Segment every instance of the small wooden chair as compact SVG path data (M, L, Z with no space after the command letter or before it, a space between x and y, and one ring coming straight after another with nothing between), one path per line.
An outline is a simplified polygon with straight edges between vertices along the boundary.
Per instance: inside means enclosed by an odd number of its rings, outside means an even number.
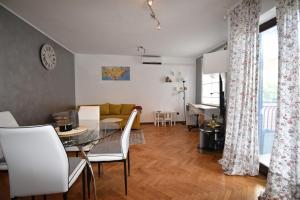
M154 111L154 124L155 126L159 126L160 122L162 126L164 125L165 121L164 122L164 117L165 117L163 112L161 111Z

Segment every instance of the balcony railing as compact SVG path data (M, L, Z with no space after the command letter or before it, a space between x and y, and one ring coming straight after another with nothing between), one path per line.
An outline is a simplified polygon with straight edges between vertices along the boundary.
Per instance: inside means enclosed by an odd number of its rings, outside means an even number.
M270 154L272 150L274 135L276 127L277 104L278 103L271 103L269 102L265 103L264 101L261 111L261 120L263 120L259 123L262 123L259 130L260 136L259 135L260 141L260 154Z
M275 131L276 125L277 106L277 103L263 103L262 113L263 123L263 127L262 125L263 130L271 131Z

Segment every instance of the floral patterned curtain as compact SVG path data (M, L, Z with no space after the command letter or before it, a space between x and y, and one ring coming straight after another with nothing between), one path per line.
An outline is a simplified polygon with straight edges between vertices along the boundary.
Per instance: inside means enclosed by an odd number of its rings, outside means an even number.
M225 145L223 154L223 158L219 161L227 175L249 175L253 176L258 174L259 170L258 131L258 78L259 34L259 24L260 0L243 0L240 4L233 9L229 14L230 26L229 45L230 57L229 59L231 68L230 71L229 94L227 109L227 119Z
M299 116L300 108L300 94L299 89L300 85L299 70L300 65L299 58L299 0L277 0L276 4L277 20L279 43L279 68L278 91L278 109L276 129L268 176L268 180L265 192L259 199L272 200L291 200L300 199L300 120Z

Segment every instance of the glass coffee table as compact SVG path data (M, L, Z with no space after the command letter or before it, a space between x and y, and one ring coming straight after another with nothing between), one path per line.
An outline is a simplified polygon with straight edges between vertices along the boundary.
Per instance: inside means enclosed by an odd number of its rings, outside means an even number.
M102 128L105 135L106 135L110 132L114 132L114 130L122 130L122 124L121 124L123 120L124 119L118 118L108 118L104 119L100 121L101 125Z

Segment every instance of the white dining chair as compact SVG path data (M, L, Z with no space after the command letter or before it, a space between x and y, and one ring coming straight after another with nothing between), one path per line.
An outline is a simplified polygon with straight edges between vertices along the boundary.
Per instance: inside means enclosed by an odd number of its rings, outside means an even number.
M100 121L100 106L80 106L79 108L78 115L80 121L85 120Z
M80 158L68 158L64 148L54 128L50 125L46 125L44 126L21 127L13 128L0 128L0 143L7 163L9 176L10 197L13 199L20 197L43 195L59 193L63 193L63 199L67 200L67 193L69 189L82 173L83 199L85 199L85 175L86 161Z
M11 113L12 112L7 111L3 111L1 112L0 113L0 127L17 127L19 126L17 122Z
M11 113L12 112L7 111L3 111L1 112L0 113L0 127L19 127L18 123L17 122ZM0 149L0 171L7 171L7 165L3 154L1 148Z
M90 162L102 163L109 162L123 162L124 166L124 174L125 190L126 196L127 194L127 163L128 165L128 175L130 175L130 155L129 157L130 134L132 125L137 114L137 110L135 108L132 112L122 133L119 141L111 142L97 143L99 144L95 145L87 155ZM128 164L127 162L128 159Z
M79 107L78 116L79 122L79 126L83 126L87 127L89 131L96 131L99 135L100 129L100 107L98 106L81 106ZM78 156L78 152L80 152L80 150L78 147L74 146L70 147L67 147L66 150L68 152L76 152L76 156ZM83 150L87 152L93 147L96 142L87 145L83 147Z

